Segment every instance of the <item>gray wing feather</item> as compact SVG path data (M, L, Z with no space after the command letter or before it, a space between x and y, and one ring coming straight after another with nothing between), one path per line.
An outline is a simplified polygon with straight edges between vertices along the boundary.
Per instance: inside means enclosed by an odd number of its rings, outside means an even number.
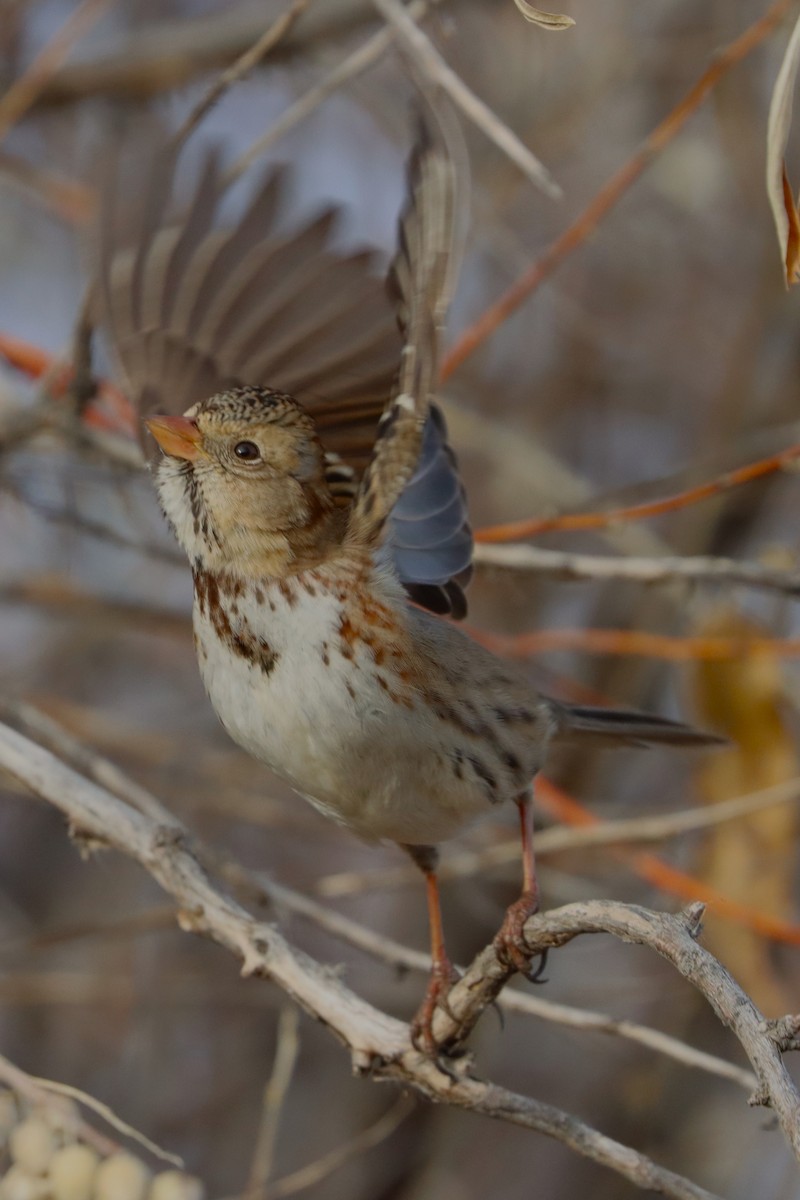
M432 493L439 508L454 497L441 498L441 489L451 481L444 475L429 486L426 453L436 458L436 425L428 418L438 374L439 337L453 281L456 196L455 167L445 130L454 122L450 110L426 108L418 141L409 165L408 197L399 225L399 247L390 276L397 299L398 322L405 338L394 392L381 418L373 457L365 474L351 514L350 533L355 541L374 542L385 536L387 522L406 489L418 492L418 507L429 506ZM455 490L459 485L456 476L452 481ZM409 513L414 509L410 498Z
M445 593L441 594L436 611L465 613L461 589L470 578L473 544L464 488L459 477L455 457L446 442L447 430L440 410L433 404L424 430L423 445L417 470L391 512L387 534L392 554L401 578L412 593L414 584L445 585L455 578L454 603L445 604Z

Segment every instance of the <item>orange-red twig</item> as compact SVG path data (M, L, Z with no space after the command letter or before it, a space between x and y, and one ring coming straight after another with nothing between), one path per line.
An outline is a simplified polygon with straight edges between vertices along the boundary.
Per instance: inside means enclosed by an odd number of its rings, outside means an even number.
M94 209L95 199L93 190L82 183L41 167L35 166L19 156L0 149L0 172L6 180L34 198L61 219L73 225L81 225L90 217Z
M25 374L30 378L40 378L48 371L55 367L55 361L54 357L33 344L8 334L0 333L0 353L11 366Z
M53 37L0 99L0 140L2 140L13 126L32 105L53 74L66 58L74 44L94 23L107 5L108 0L82 0Z
M442 368L442 379L447 379L499 326L594 231L600 221L644 171L653 159L676 135L721 78L752 51L774 29L790 8L791 0L775 0L762 17L719 53L700 78L666 117L651 133L635 153L598 192L579 216L505 294L468 328L446 356Z
M622 522L643 519L679 510L747 483L766 476L786 467L800 458L800 444L795 444L779 452L725 473L710 481L658 500L599 512L563 514L545 518L524 519L483 528L475 532L476 541L488 543L513 541L552 531L573 531L602 529Z
M497 654L522 658L544 653L565 650L579 650L585 653L649 657L671 661L723 661L763 653L783 658L800 657L800 639L774 639L766 637L676 636L656 634L638 630L579 628L550 629L514 635L504 635L472 627L467 630L473 638Z
M751 908L725 896L698 879L669 865L652 853L615 848L610 851L618 858L630 864L635 873L659 889L687 901L701 901L713 907L714 914L751 929L771 940L793 945L800 945L800 926L780 919L762 911ZM541 806L563 823L573 826L599 825L601 819L540 775L537 781L537 799Z
M0 333L0 355L13 367L33 379L39 379L51 372L50 393L56 397L64 396L74 373L69 363L59 363L55 356L28 342L8 334ZM124 394L107 381L101 380L98 385L98 397L102 402L102 406L93 402L88 405L84 415L87 423L101 429L126 434L135 433L135 423L131 406Z

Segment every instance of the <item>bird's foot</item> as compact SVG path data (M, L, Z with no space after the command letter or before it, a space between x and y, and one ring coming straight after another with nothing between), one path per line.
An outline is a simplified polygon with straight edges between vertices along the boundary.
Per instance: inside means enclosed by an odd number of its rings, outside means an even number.
M534 969L531 961L537 956L530 951L524 936L524 926L528 919L538 911L538 895L534 892L523 892L521 896L507 909L503 923L494 940L494 945L501 962L521 974L531 982L545 982L541 977L545 965L547 954L546 950L539 956L540 960Z
M456 1019L448 1003L450 989L459 981L460 975L445 954L434 961L424 998L411 1023L411 1042L416 1049L433 1057L438 1057L440 1049L433 1032L433 1021L437 1008L442 1009L449 1017Z

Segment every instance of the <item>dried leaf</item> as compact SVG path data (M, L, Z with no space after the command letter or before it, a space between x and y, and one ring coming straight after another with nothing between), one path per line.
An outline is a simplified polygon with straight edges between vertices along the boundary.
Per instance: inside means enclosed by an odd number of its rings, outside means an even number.
M525 0L514 0L515 4L526 20L542 28L552 31L560 31L573 27L576 23L571 17L560 14L547 12L536 8Z
M772 650L761 650L730 660L699 663L694 681L698 723L707 723L731 737L731 745L708 756L699 771L698 786L705 803L712 804L796 778L800 770L793 738L785 725L781 663ZM702 876L715 890L783 920L794 918L795 845L799 826L797 808L788 805L763 810L716 827L704 840ZM714 921L713 904L709 909L705 940L765 1011L775 1016L793 1004L784 978L776 968L768 943L757 933ZM705 636L741 637L743 643L764 631L733 610L723 610L712 615L699 632Z
M786 173L785 156L792 116L796 76L800 62L800 18L798 18L783 59L776 81L772 96L768 121L766 177L767 192L772 210L783 261L787 286L800 281L800 216Z
M782 183L784 206L787 217L788 228L785 249L785 269L787 286L800 280L800 217L793 196L784 163L782 174Z

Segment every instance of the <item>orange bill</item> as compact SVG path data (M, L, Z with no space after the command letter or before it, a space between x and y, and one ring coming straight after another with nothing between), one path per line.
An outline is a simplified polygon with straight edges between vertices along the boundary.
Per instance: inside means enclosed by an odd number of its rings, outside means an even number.
M159 416L146 419L145 424L164 452L171 456L191 461L197 459L203 452L201 448L202 436L195 422L183 416Z

